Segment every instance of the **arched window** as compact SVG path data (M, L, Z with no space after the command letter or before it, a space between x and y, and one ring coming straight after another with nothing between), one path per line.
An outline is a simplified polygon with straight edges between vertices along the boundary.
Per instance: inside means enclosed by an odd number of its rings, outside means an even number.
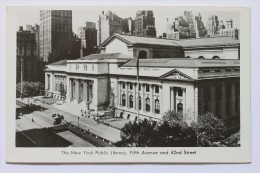
M133 96L131 94L129 97L130 108L133 108Z
M139 110L141 110L142 106L140 105L142 105L142 101L140 95L139 98L139 104L138 102L139 106Z
M177 106L177 112L183 112L183 104L182 103L178 103Z
M198 59L206 59L202 56L199 56Z
M142 50L142 51L139 52L138 57L140 59L147 59L147 52Z
M149 112L150 112L150 99L148 98L146 98L146 111Z
M124 93L122 96L122 106L126 106L126 95Z
M220 57L218 56L213 56L212 60L213 59L218 59L219 61Z
M185 58L192 58L190 56L186 56Z
M159 99L156 99L155 102L155 113L159 114L160 112L160 103Z

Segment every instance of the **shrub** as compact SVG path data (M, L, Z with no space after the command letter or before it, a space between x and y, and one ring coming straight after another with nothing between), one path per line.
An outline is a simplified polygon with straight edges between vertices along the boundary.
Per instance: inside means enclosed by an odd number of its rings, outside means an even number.
M198 118L198 120L195 124L194 121L191 126L196 131L197 135L197 140L198 145L207 147L208 146L212 146L212 143L223 139L224 137L224 132L226 129L223 120L218 119L218 118L211 113L208 112L208 113L201 114Z
M38 82L31 82L25 81L27 82L22 82L23 90L23 96L27 96L25 97L31 96L35 96L40 95L40 93L43 89L44 91L44 85L42 83ZM17 83L16 86L16 97L19 97L21 94L21 83Z
M168 111L163 117L162 121L158 123L154 123L154 121L149 120L145 120L137 122L130 122L126 124L121 130L121 141L115 144L118 146L123 147L186 147L197 146L197 142L196 133L193 128L187 125L187 123L183 122L181 117L176 117L177 113Z

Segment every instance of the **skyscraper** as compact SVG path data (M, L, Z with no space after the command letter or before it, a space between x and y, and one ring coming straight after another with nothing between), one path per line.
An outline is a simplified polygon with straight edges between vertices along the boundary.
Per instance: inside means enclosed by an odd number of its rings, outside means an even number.
M29 29L24 31L22 26L19 27L19 31L17 31L17 55L17 59L16 63L17 67L16 69L17 77L16 81L17 83L21 81L21 79L24 81L37 81L37 44L35 34L36 36L36 30L33 30L31 25L27 25L25 29ZM21 78L21 74L22 72L22 76Z
M194 27L195 25L196 38L198 38L206 36L207 32L201 17L200 13L196 16L195 17L195 23Z
M97 41L97 34L96 23L90 22L85 22L84 26L80 27L78 31L79 31L79 37L81 40L81 42L82 56L86 56L93 53L96 53Z
M137 11L135 21L135 28L134 35L139 36L145 36L156 37L155 19L153 15L153 11Z
M123 21L123 26L122 31L123 33L133 35L133 34L135 27L135 22L130 16L129 18L125 18Z
M220 29L219 34L219 36L221 36L233 38L239 40L239 29L235 28L233 28L233 20L231 19L227 21L226 22L226 27Z
M214 36L218 34L219 24L218 16L213 15L209 17L207 23L207 35L210 36Z
M99 15L99 19L98 23L99 27L98 39L99 45L103 42L109 37L113 35L115 33L122 33L123 19L119 17L115 14L114 14L110 11L109 11L105 14L103 10L101 15Z
M40 13L40 59L41 59L49 63L58 61L67 57L70 56L70 49L72 38L72 11L70 10L41 10Z
M194 20L193 16L192 11L184 11L184 15L183 15L189 25L189 30L191 34L191 35L195 35L195 27Z

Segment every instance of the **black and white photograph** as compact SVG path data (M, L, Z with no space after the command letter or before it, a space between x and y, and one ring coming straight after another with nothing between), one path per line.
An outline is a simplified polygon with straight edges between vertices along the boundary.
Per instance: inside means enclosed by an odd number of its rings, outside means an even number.
M9 12L15 11L15 20L14 24L15 32L11 33L16 41L12 51L16 53L15 60L15 88L15 115L7 115L14 118L14 146L17 150L30 149L34 151L45 149L56 149L63 155L74 155L79 148L84 150L79 154L110 155L121 157L156 156L167 155L167 157L197 157L199 149L238 150L249 145L242 143L248 138L241 139L242 116L250 118L245 109L243 114L242 105L248 98L240 96L242 70L240 60L250 62L250 54L242 53L247 47L243 48L244 38L246 31L241 22L241 9L237 8L173 7L129 7L103 6L91 7L87 6L78 8L71 7L17 7ZM221 161L217 157L215 161Z

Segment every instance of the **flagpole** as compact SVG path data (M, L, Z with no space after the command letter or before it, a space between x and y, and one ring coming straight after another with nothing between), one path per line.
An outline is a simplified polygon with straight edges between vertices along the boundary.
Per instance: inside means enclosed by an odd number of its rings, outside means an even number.
M139 122L139 108L140 110L139 105L139 85L140 87L139 80L139 49L137 49L137 61L136 65L137 71L137 122Z

